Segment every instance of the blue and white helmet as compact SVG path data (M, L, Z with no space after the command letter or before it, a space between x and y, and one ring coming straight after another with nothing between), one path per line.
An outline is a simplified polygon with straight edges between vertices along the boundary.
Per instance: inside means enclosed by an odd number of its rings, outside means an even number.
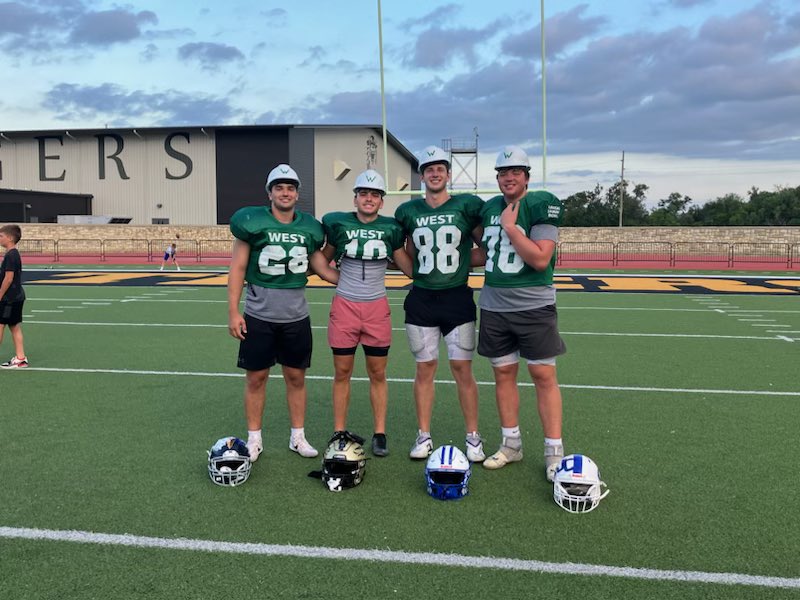
M250 455L246 445L241 439L231 436L218 439L208 452L208 472L211 479L215 484L223 486L236 486L242 484L248 479L251 469Z
M471 466L467 458L459 448L451 445L446 445L435 449L428 459L426 466L425 473L428 494L434 498L442 500L458 499L468 494L468 484L471 474Z
M606 497L610 490L602 491L606 484L601 480L599 469L595 462L587 456L580 454L571 454L562 459L556 471L554 479L554 501L565 510L571 513L585 513L594 510L602 499Z

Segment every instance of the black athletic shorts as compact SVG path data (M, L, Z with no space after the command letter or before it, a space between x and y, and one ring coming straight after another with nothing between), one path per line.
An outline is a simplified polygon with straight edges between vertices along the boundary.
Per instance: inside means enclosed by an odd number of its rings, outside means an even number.
M17 302L0 302L0 325L16 325L22 322L22 317L24 300Z
M240 342L237 367L251 371L258 371L270 368L277 363L288 367L306 369L310 366L313 345L310 316L296 322L282 323L267 322L246 314L244 315L247 331L244 340Z
M405 323L425 327L439 327L443 336L462 324L477 321L477 312L472 289L468 285L440 290L433 290L413 286L404 301L405 317Z
M555 357L566 353L566 346L558 331L557 312L555 305L549 305L544 307L525 311L505 312L494 312L482 309L480 319L478 352L482 357L497 358L519 351L521 357L527 360L541 360Z

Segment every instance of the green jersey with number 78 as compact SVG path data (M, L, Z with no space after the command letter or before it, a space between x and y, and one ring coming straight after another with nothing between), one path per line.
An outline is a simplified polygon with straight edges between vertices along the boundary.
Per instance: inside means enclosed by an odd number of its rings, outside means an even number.
M469 194L459 194L450 197L446 202L435 208L426 203L424 198L413 199L400 205L395 212L395 217L411 240L415 248L415 255L413 263L413 275L414 285L429 289L446 289L459 287L467 283L470 267L470 253L473 243L471 233L480 223L480 212L484 202L479 197Z
M240 209L231 217L230 228L233 235L250 246L250 253L245 278L248 283L266 288L303 288L307 283L307 271L309 267L309 257L323 245L324 237L322 225L311 215L296 211L292 223L286 224L277 221L267 206L253 206Z
M482 211L483 236L482 244L487 254L485 266L485 285L492 287L528 287L552 285L556 254L555 250L547 268L543 271L537 271L527 264L515 251L507 235L500 224L500 217L507 204L503 196L496 196L486 202ZM544 191L529 192L521 199L516 225L529 238L534 225L551 225L557 227L562 219L564 208L560 200L551 193Z

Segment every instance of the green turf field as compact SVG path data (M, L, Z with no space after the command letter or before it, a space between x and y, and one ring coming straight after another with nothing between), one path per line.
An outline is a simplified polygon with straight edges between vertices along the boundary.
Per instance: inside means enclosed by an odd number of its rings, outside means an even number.
M389 458L369 460L363 485L336 495L306 474L320 465L288 451L288 417L278 370L269 382L263 453L246 485L228 489L213 485L206 474L206 449L224 434L246 437L241 402L243 378L234 365L237 343L227 335L224 288L28 285L24 331L30 369L0 372L0 599L211 598L232 594L247 598L559 598L799 598L800 578L796 424L800 422L800 303L797 298L764 296L559 293L560 326L569 351L558 363L564 398L566 451L589 454L599 465L612 493L590 514L574 515L558 509L543 475L541 436L531 385L524 379L522 421L526 460L492 472L475 467L467 499L439 503L425 494L423 464L407 459L416 430L411 384L415 369L402 332L402 291L390 291L396 337L390 357ZM330 398L332 366L324 332L331 290L309 290L315 339L306 425L308 439L321 450L332 429ZM463 444L463 424L449 371L441 366L432 432L435 444ZM476 356L475 372L481 395L481 430L490 453L500 441L489 363ZM349 427L368 438L372 432L364 370L358 358ZM4 360L14 351L7 332L0 355Z

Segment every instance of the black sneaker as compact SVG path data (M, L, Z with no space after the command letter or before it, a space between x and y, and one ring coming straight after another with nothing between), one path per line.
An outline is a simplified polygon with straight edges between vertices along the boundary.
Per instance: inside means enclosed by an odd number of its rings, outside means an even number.
M383 457L387 456L389 452L387 446L387 439L385 433L377 433L373 435L372 442L372 453L377 457Z

